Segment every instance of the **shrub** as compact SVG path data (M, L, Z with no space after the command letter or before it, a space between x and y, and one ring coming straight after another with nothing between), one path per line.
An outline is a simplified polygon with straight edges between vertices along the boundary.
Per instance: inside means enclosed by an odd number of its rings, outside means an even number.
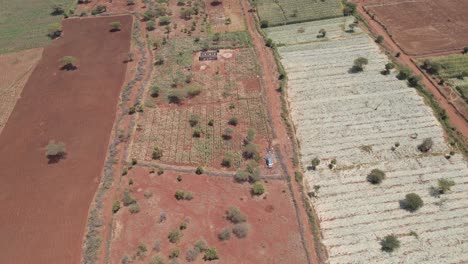
M318 157L314 157L316 158L312 159L311 163L312 169L314 169L315 171L316 167L320 164L320 159Z
M255 135L256 133L254 129L250 128L249 128L247 132L247 137L246 135L245 142L248 143L246 144L251 143L255 140Z
M244 150L243 153L244 158L249 159L256 159L254 160L260 159L259 153L258 153L256 145L250 143L246 145Z
M269 21L267 20L261 20L260 24L261 28L267 28L269 25Z
M451 187L455 185L455 182L452 180L441 178L443 179L438 179L438 186L437 191L438 189L439 194L444 194L449 191L450 191Z
M204 255L203 260L208 261L219 259L219 257L216 248L212 247L206 249Z
M126 3L127 1L127 5L134 5L135 4L135 0L127 0Z
M236 126L238 123L238 119L235 117L233 117L229 119L228 124L234 126Z
M148 31L152 31L156 29L156 25L154 21L152 20L148 21L146 24L146 28Z
M187 89L187 93L190 98L192 98L200 94L202 90L202 88L200 86L196 85L190 85Z
M136 202L132 204L129 207L129 212L133 214L137 214L136 213L140 212L140 207L138 203Z
M323 28L319 30L319 35L316 37L323 38L325 37L327 33L325 29L324 30Z
M232 230L233 234L237 236L235 237L241 238L245 238L247 235L249 231L249 225L246 223L238 223L240 224L235 224Z
M172 249L169 254L169 258L172 259L178 258L180 254L180 250L176 248L174 249Z
M392 63L387 63L385 66L385 70L386 74L389 74L391 70L395 68L395 65Z
M235 224L245 222L247 219L245 215L241 212L239 208L235 207L230 207L226 213L226 218L230 221Z
M207 248L207 243L203 240L198 240L194 245L195 248L199 249L200 253L201 252L205 251L208 247Z
M468 46L465 46L463 49L463 53L466 54L468 53Z
M122 201L124 206L128 206L132 204L136 203L136 202L135 198L133 198L128 190L125 190L123 194L123 198Z
M61 65L62 69L68 70L72 70L76 69L76 65L77 61L75 57L71 56L63 56L59 61Z
M64 143L62 142L55 142L54 140L50 140L47 146L46 147L46 157L50 160L57 160L62 158L65 157L66 153L66 148Z
M157 97L159 96L160 88L161 87L157 86L153 85L152 87L151 85L150 92L151 97Z
M255 182L252 187L252 194L255 195L261 195L265 192L265 188L264 187L261 183L257 182Z
M163 154L161 149L158 148L160 147L155 146L153 149L152 155L152 159L154 160L158 160L162 158Z
M353 63L353 66L351 70L353 72L360 72L364 70L364 66L368 64L368 60L367 59L363 57L358 57L360 58L355 59Z
M221 163L222 166L228 168L232 166L232 159L229 157L224 157Z
M146 245L145 245L142 243L140 243L137 248L137 256L141 256L139 257L146 255L144 254L148 251Z
M179 228L180 230L184 230L187 229L188 225L188 221L187 219L185 220L180 224Z
M153 256L152 256L150 260L150 264L164 264L163 258L159 255L155 255Z
M107 9L105 5L98 5L96 8L91 11L91 14L94 15L100 14L106 12Z
M192 248L191 248L187 251L186 256L186 260L189 262L195 261L200 253L200 250L198 248L194 247Z
M232 135L234 131L233 129L228 127L228 128L225 129L222 135L222 138L225 140L230 140L232 137Z
M224 241L229 240L231 236L231 230L228 228L226 228L222 230L218 235L219 240Z
M266 41L266 46L269 47L273 47L274 43L273 45L273 40L270 38L269 37Z
M354 14L356 10L356 4L351 2L346 1L345 4L345 6L343 10L343 14L346 16L348 16Z
M375 184L380 184L385 178L385 173L382 171L378 169L373 169L369 175L368 174L367 179L370 183Z
M414 75L416 76L410 76L408 79L408 85L411 87L417 87L415 86L419 85L420 81L421 81L422 77L418 75Z
M411 212L415 212L416 211L423 206L424 203L423 202L420 196L414 193L411 193L406 195L404 200L401 201L401 207Z
M62 25L59 23L53 23L48 26L48 36L52 39L54 39L60 36L62 32Z
M384 237L384 239L380 242L381 246L381 250L387 252L392 252L400 247L400 242L395 235L388 235Z
M173 90L171 91L170 91L167 97L169 102L170 103L179 104L184 100L186 96L184 92L185 91L177 90Z
M427 138L425 139L424 139L422 143L418 146L418 148L421 152L425 152L424 153L429 151L429 149L430 151L433 145L433 142L431 138Z
M199 122L199 116L194 114L192 114L189 118L189 120L188 120L191 127L192 127L196 126Z
M381 35L380 35L376 38L375 42L379 44L382 44L384 40L384 37Z
M428 73L433 74L438 74L442 67L440 63L431 61L432 60L427 59L425 60L424 60L423 64L421 67L427 71Z
M111 29L112 32L116 31L120 31L122 24L120 22L116 21L114 22L112 22L108 25L110 25Z
M296 182L301 183L302 183L303 179L303 174L301 172L297 171L295 173L295 178Z
M198 166L195 172L197 175L200 175L204 173L204 171L203 167L199 166L199 168Z
M207 126L213 126L214 124L214 120L212 119L210 119L207 124L209 125Z
M193 194L190 192L182 190L176 190L175 194L175 198L178 200L192 200L193 198Z
M174 230L173 230L168 234L168 238L169 242L174 243L178 243L182 237L182 233L177 229Z
M399 75L398 73L397 78L400 80L404 80L408 78L411 74L411 73L410 69L406 68L403 68L399 71Z
M65 11L63 5L61 4L55 4L53 5L52 6L52 10L51 15L59 15L64 14Z
M169 25L171 22L171 20L169 16L163 16L159 18L159 24L162 25Z
M245 182L249 180L249 176L250 176L249 172L248 172L244 170L238 170L235 175L234 177L236 182Z
M193 132L192 136L196 138L202 137L201 136L201 131L199 129L195 129Z
M114 201L112 208L112 212L115 213L117 213L120 209L120 202L118 201Z

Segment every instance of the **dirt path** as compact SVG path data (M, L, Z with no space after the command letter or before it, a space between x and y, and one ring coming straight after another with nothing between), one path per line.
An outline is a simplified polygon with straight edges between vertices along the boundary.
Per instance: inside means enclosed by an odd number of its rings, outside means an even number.
M255 24L254 13L246 12L251 8L246 1L241 1L243 6L244 12L246 16L248 31L252 37L258 59L261 65L267 101L267 106L270 110L273 127L273 143L283 157L288 157L284 160L286 167L286 173L291 176L294 175L294 166L291 159L294 155L292 143L282 118L281 113L282 106L280 95L276 90L279 87L278 74L274 56L270 48L266 47L263 38L257 30ZM319 263L319 259L315 250L316 246L311 233L311 229L305 209L301 199L301 193L298 184L292 180L291 183L293 187L292 192L293 198L299 207L298 210L300 226L304 229L302 231L305 242L306 251L308 251L309 259L310 263Z
M430 80L426 74L419 69L410 56L407 55L394 41L382 27L382 26L370 17L364 10L364 0L353 0L357 5L357 10L359 14L367 23L370 31L375 35L381 35L384 37L384 41L383 45L393 54L400 52L400 56L397 58L398 62L407 66L415 73L423 77L422 82L424 86L434 97L442 108L446 110L447 115L452 125L457 128L458 131L466 137L468 137L468 124L463 116L451 102L451 98L446 98L437 85Z

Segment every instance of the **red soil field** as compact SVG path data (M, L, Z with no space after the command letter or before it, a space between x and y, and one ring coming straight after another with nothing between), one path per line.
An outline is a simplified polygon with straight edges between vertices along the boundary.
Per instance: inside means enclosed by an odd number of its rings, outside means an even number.
M0 166L1 170L0 201L2 208L0 216L0 247L3 251L0 255L0 263L80 263L82 239L87 219L88 209L99 182L108 144L110 134L114 121L119 94L125 77L126 65L123 60L130 47L131 30L133 20L132 16L119 16L102 18L68 19L63 21L63 36L44 49L43 57L29 79L0 137ZM53 164L48 164L44 149L50 139L65 142L67 150L66 159ZM76 56L78 69L73 71L60 70L59 59L65 55ZM110 32L109 22L118 21L122 22L122 31Z
M209 263L221 263L225 264L234 263L307 263L304 248L301 242L299 226L286 182L282 180L262 181L267 191L264 196L254 197L250 194L250 184L243 184L235 183L231 177L212 176L181 173L182 181L178 182L177 177L178 173L171 171L167 171L162 175L150 174L148 170L137 166L132 169L122 180L122 188L130 187L132 191L131 195L136 199L142 211L132 215L127 207L122 207L115 217L112 240L110 250L110 263L120 264L123 256L128 256L135 263L148 263L152 256L158 254L157 250L153 249L156 241L160 241L160 255L167 261L170 250L174 248L180 249L180 263L187 263L185 259L187 250L199 239L204 239L208 245L216 248L220 259ZM246 238L240 239L232 234L230 239L226 241L220 241L217 236L223 228L234 226L225 217L225 213L231 205L237 207L247 216L247 221L250 226L250 231ZM171 244L167 238L170 231L178 228L184 220L188 221L187 229L181 231L183 235L179 243ZM185 190L193 193L193 199L189 201L177 201L174 196L176 190ZM144 257L135 256L138 247L142 242L148 249ZM159 223L160 212L165 212L167 218L164 222ZM193 263L207 263L202 260L203 252ZM145 198L144 193L149 191L153 195L149 198ZM133 178L133 185L128 185L129 178Z
M464 0L452 0L448 1L432 0L404 1L381 1L372 0L370 1L363 1L364 6L370 13L375 15L375 19L384 25L397 43L408 55L421 55L439 52L459 50L461 52L462 48L468 44L468 1Z

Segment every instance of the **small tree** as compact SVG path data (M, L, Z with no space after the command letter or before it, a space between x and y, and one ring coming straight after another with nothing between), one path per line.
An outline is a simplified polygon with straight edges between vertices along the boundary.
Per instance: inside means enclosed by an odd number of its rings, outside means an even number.
M151 97L157 97L159 96L160 88L161 87L157 86L153 85L152 87L151 85L150 92Z
M52 10L51 14L55 16L56 15L60 15L64 14L65 11L63 5L61 4L55 4L53 5L52 6Z
M152 155L152 159L157 160L161 159L161 158L163 155L161 148L160 150L159 147L155 146L153 149Z
M59 61L62 67L62 69L69 70L74 70L78 67L76 67L76 63L77 61L75 57L71 56L63 56Z
M170 92L167 97L169 102L170 103L177 104L181 104L183 100L184 100L186 96L184 92L185 91L178 90L174 90Z
M355 58L352 69L350 70L353 72L360 72L364 70L364 66L368 64L368 60L367 59L363 57L360 57L356 59Z
M226 213L226 218L230 221L235 224L239 223L246 222L247 219L245 215L241 212L239 208L235 207L230 207Z
M465 46L463 49L463 53L466 54L468 54L468 46Z
M198 175L200 175L204 173L204 171L203 167L200 166L196 168L195 173Z
M257 149L257 146L251 143L250 143L246 145L244 151L243 150L243 155L245 159L250 159L259 160L260 158L260 156Z
M382 239L380 243L381 245L381 250L387 252L392 252L400 247L400 242L395 235L386 235L383 240Z
M245 141L246 144L251 143L255 140L255 135L256 133L254 129L250 128L249 128L247 132L247 135L244 141Z
M269 25L269 21L267 20L261 20L260 24L261 26L261 28L267 28Z
M175 229L171 231L168 236L168 239L170 243L178 243L182 237L182 233L177 229Z
M191 127L192 127L196 126L199 122L199 116L194 114L192 114L189 118L189 123Z
M248 224L246 223L237 223L239 224L235 224L232 230L232 231L236 237L241 238L245 238L247 235L250 229Z
M112 208L112 212L115 213L117 213L120 209L120 201L116 200L117 201L114 201Z
M91 14L94 15L100 14L105 12L107 11L107 7L104 5L98 5L96 8L91 11Z
M261 183L257 182L255 182L252 187L252 194L255 195L261 195L265 192L265 188L264 187Z
M130 192L127 190L125 190L123 194L123 196L122 201L124 206L128 206L132 204L136 203L136 199L135 198L131 196Z
M381 35L380 35L376 38L375 42L379 44L382 44L384 40L384 37Z
M225 129L222 135L223 139L226 140L230 140L232 137L232 135L234 131L232 128L229 127Z
M216 248L212 247L206 249L203 258L203 260L208 261L219 259L219 257Z
M236 126L238 124L238 120L237 117L233 117L229 119L228 124L234 126Z
M380 184L385 178L385 173L382 171L378 169L373 169L369 175L368 174L367 179L370 183L375 184Z
M415 212L416 211L424 205L423 201L420 196L414 193L410 193L405 196L405 199L401 201L401 207L411 212Z
M387 63L385 66L385 74L390 74L390 71L395 68L395 65L392 63Z
M163 26L165 25L169 25L171 22L171 20L169 16L163 16L159 18L159 24Z
M111 32L120 31L122 25L121 22L115 21L116 22L112 22L109 24L111 28L110 32L111 30Z
M152 19L150 22L149 20L146 24L146 28L148 31L152 31L156 29L156 25L154 21Z
M441 178L443 179L438 179L438 187L437 189L439 194L444 194L450 191L451 187L455 185L455 182L452 180Z
M54 140L50 140L47 146L46 147L46 156L49 160L56 161L57 161L65 157L66 153L66 151L65 144L62 142L55 142Z
M354 14L356 9L356 4L351 2L346 1L345 4L345 6L343 10L344 15L347 16Z
M59 23L53 23L48 26L48 36L52 39L54 39L58 37L62 34L62 25Z
M171 250L169 254L169 258L171 259L175 259L179 257L180 253L180 249L176 248L175 248Z
M397 76L398 79L400 80L404 80L408 78L411 74L411 73L410 69L405 67L406 68L402 68Z
M315 170L316 168L320 163L320 159L316 157L311 161L311 163L312 169Z
M319 30L319 35L316 37L323 38L325 37L327 32L326 31L326 30L322 28L322 29Z
M424 139L422 143L418 146L418 148L421 152L425 152L424 153L429 151L429 149L430 151L433 145L433 142L431 138L427 138L425 139Z
M228 228L226 228L222 230L218 235L219 240L223 241L228 240L230 239L231 235L231 230Z
M238 170L235 175L234 177L235 181L240 183L245 182L249 180L250 173L244 170Z
M176 190L175 195L176 200L192 200L193 198L193 194L190 192L183 190Z
M419 84L422 79L423 78L419 75L413 75L408 78L408 85L411 87L415 87Z

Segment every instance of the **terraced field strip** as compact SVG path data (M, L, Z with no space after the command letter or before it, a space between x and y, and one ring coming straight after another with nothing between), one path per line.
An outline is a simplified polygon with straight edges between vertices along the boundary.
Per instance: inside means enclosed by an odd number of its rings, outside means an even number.
M284 25L286 24L302 22L338 17L343 15L340 0L257 0L259 16L263 20L268 20L271 27L272 26Z
M133 145L131 157L140 160L150 161L152 157L152 151L155 146L159 147L163 152L162 162L182 164L210 164L228 154L237 156L236 160L240 160L241 140L245 135L248 128L255 128L258 137L265 137L268 132L266 117L261 100L257 98L251 98L234 101L230 103L197 105L193 106L177 107L146 108L144 113L140 113L139 122L141 130ZM227 127L233 128L234 132L233 140L225 140L221 137ZM197 115L199 119L198 125L191 127L189 121L191 115ZM229 126L228 121L232 117L238 117L239 125L235 127ZM202 135L199 139L192 136L196 129L201 131ZM213 126L208 125L209 120L213 120Z
M310 189L319 187L318 196L313 202L320 220L325 244L328 250L330 263L463 263L468 261L468 241L466 237L468 206L468 165L460 154L453 155L448 159L444 156L451 151L444 139L443 130L430 109L414 89L408 87L405 81L399 81L393 73L386 75L380 74L388 60L370 38L362 33L339 33L340 24L335 20L329 20L330 24L323 27L336 27L335 38L324 41L309 39L306 43L299 37L301 33L290 30L291 25L274 29L270 36L275 41L289 44L278 49L288 76L288 92L297 135L300 142L302 164L307 168L313 158L317 157L322 161L315 171L311 170L305 173ZM410 213L400 208L399 201L412 191L421 196L425 204L418 212ZM401 248L392 254L383 253L379 241L388 234L396 234L401 242ZM449 193L438 197L431 196L431 187L436 185L439 178L446 178L454 181L455 185ZM379 185L372 185L365 179L371 170L378 168L386 173L386 179ZM362 73L351 73L350 68L357 57L366 57L369 62ZM417 148L424 138L432 138L434 145L430 154L421 154ZM333 158L338 163L334 169L327 168ZM290 33L289 38L280 37L283 30ZM417 234L418 238L408 234L412 231Z

